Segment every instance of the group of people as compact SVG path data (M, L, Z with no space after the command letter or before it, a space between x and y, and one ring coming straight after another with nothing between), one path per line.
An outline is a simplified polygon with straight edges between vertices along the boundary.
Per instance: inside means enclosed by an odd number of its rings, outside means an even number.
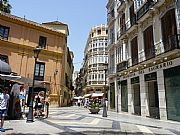
M47 118L49 113L49 99L47 95L46 96L45 100L44 98L44 94L41 92L40 92L35 96L34 101L34 116L36 117L43 116L43 112L45 112L45 118Z
M10 103L10 99L11 99L9 94L7 93L10 93L10 89L7 87L0 87L0 132L5 132L5 129L3 128L4 122L4 120L7 115L10 108L9 109ZM45 112L44 114L45 118L47 118L49 113L49 99L47 94L45 99L45 96L44 98L41 92L40 92L35 96L34 101L34 113L35 111L34 116L38 109L40 113L44 111Z

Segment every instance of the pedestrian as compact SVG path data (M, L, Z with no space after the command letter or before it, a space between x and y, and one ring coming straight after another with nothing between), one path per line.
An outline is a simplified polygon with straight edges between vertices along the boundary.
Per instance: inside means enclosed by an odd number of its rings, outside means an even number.
M6 115L7 117L7 112L9 99L9 95L8 92L9 88L7 87L0 89L0 117L1 121L0 126L0 130L1 132L5 132L5 129L3 127L4 123L4 119Z
M108 110L108 101L106 97L105 100L106 110Z
M81 100L79 99L78 99L78 104L79 108L81 104Z
M49 103L50 99L48 95L46 95L45 104L45 118L48 118L49 110Z
M38 95L36 95L34 100L35 104L35 109L34 116L38 116L36 117L41 116L42 116L43 106L44 99L41 92L39 92Z

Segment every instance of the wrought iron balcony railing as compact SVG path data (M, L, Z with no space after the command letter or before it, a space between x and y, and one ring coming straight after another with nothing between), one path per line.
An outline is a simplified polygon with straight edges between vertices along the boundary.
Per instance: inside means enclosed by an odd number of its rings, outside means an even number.
M136 58L132 57L132 66L139 64L138 63L138 56L134 57Z
M148 1L138 10L137 15L137 20L138 20L145 14L151 9L149 8L152 8L155 3L154 1Z
M35 76L35 80L42 81L44 81L51 82L51 76ZM27 78L33 79L33 74L29 74L28 73Z
M118 63L116 69L117 67L116 71L119 72L123 71L123 70L127 69L128 65L128 62L127 61L123 61L120 63Z
M145 49L145 54L146 60L150 59L154 57L155 57L155 48L147 48L149 49Z
M170 51L176 49L180 49L180 34L175 34L177 35L171 35L166 39L163 40L163 43L165 52Z

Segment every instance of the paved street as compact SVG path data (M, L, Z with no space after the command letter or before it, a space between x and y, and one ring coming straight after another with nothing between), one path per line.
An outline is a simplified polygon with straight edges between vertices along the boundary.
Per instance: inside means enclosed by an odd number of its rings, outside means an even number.
M19 135L29 134L31 135L36 134L51 135L49 134L71 135L95 135L99 134L99 135L103 134L107 135L130 134L138 134L149 135L153 134L172 135L180 135L180 123L171 121L165 121L147 118L143 118L139 116L130 115L124 114L120 114L113 112L108 111L108 117L102 117L102 109L99 114L90 114L89 110L81 107L74 106L72 107L54 108L50 108L50 114L49 118L45 119L35 119L35 122L31 123L26 123L26 120L11 120L6 121L4 126L6 130L5 134L21 134Z

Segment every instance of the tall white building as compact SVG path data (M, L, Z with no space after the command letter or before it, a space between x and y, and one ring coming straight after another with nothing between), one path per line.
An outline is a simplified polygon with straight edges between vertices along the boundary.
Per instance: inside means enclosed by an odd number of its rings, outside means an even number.
M105 90L105 81L106 83L105 74L105 69L107 66L108 61L107 48L107 40L108 42L107 35L107 26L105 25L97 25L99 26L92 27L90 31L84 51L83 73L83 92L84 94L95 93L106 93Z
M180 109L179 111L180 100L180 45L179 41L180 37L178 32L179 28L179 17L176 1L170 0L109 0L107 4L108 28L108 33L109 39L108 46L109 68L108 74L109 86L109 93L110 108L120 112L125 112L132 114L140 115L144 117L150 117L167 120L165 119L180 121Z

